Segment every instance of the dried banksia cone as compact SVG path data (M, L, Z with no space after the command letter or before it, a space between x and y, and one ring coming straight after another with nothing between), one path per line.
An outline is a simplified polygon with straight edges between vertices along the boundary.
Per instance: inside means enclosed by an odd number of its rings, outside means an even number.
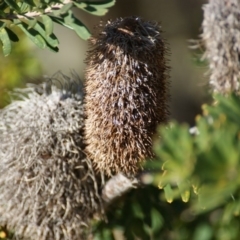
M87 59L86 82L86 131L87 153L94 163L96 168L110 175L120 172L130 175L136 173L139 168L139 163L145 159L153 157L152 150L152 138L158 124L166 121L168 112L167 107L167 89L168 87L166 69L166 49L161 32L161 28L157 23L145 21L137 17L128 17L126 18L120 18L114 21L108 21L97 36L91 38L92 49L88 53Z
M101 199L98 193L97 183L91 161L88 160L83 152L84 147L83 138L84 117L83 113L81 81L77 80L71 83L64 75L65 81L64 89L59 89L50 84L29 87L15 92L17 99L0 112L0 225L6 225L18 236L34 240L74 240L87 239L84 235L88 223L95 213L101 212Z
M210 0L208 4L204 5L204 19L202 25L203 30L202 37L206 49L204 57L209 61L210 73L210 83L214 91L225 94L231 92L239 92L240 66L239 62L240 50L240 0Z

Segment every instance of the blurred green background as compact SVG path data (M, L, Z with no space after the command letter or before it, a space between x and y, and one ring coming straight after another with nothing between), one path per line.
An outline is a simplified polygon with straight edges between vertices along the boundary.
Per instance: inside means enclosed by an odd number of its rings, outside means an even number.
M147 20L154 20L160 22L171 51L169 56L170 74L170 79L171 83L170 88L171 98L170 105L171 117L181 122L189 122L192 126L196 115L201 112L200 105L208 99L207 77L205 74L207 71L207 66L200 62L201 52L189 48L190 44L189 39L198 39L201 32L202 13L202 5L206 2L202 0L166 0L153 0L149 1L145 0L116 0L115 6L109 9L108 14L103 17L96 17L79 10L76 13L80 20L82 20L91 31L94 31L94 27L98 24L100 20L105 20L132 15L139 16ZM47 50L38 49L27 39L22 39L21 44L17 44L13 53L8 57L1 56L1 63L0 72L1 76L0 87L0 106L5 105L7 101L4 92L14 86L24 86L26 82L39 80L41 75L46 75L50 76L60 70L65 74L69 74L71 70L75 70L84 79L84 61L89 43L79 38L73 31L55 24L55 32L59 39L60 43L60 49L59 53L54 53Z

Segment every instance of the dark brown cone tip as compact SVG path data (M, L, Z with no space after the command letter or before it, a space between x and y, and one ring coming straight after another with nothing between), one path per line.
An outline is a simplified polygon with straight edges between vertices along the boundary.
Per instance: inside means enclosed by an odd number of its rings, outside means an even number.
M145 21L137 17L129 17L125 18L120 18L113 21L108 21L99 34L91 39L92 49L88 53L87 59L86 82L86 133L87 153L94 163L97 169L104 171L108 176L120 172L130 175L135 173L139 170L139 165L144 159L153 157L152 150L152 137L156 130L158 124L166 121L168 112L167 107L168 87L166 70L167 70L165 55L166 55L166 48L162 36L160 27L157 23Z

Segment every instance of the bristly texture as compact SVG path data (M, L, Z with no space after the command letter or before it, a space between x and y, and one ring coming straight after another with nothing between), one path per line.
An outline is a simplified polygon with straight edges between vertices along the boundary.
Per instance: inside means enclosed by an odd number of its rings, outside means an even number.
M239 62L240 50L240 0L210 0L209 3L204 6L204 20L202 26L203 30L202 37L206 50L204 57L209 61L210 69L210 83L215 93L216 92L222 93L224 94L232 92L239 92L240 66Z
M99 34L91 39L92 48L88 53L87 59L86 82L86 133L87 153L94 163L96 168L104 172L110 176L120 172L131 175L137 172L139 168L139 163L145 159L153 157L152 150L152 138L158 124L166 121L168 113L167 106L168 91L166 58L166 49L161 32L161 28L157 23L145 21L137 17L128 17L126 18L120 18L114 21L108 21Z
M71 81L63 76L65 80L64 89L60 90L50 83L50 79L47 84L32 86L15 92L17 100L13 100L13 102L0 112L0 225L7 225L8 229L12 229L17 236L21 236L27 239L38 240L75 240L86 239L84 235L89 220L96 213L101 212L101 200L91 161L88 160L83 152L84 147L83 138L84 117L83 112L81 80ZM76 93L72 93L73 89Z

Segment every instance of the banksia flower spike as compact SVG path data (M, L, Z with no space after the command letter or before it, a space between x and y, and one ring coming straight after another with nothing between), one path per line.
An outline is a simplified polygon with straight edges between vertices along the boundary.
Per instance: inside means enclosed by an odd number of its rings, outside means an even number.
M72 81L63 76L66 85L61 90L50 84L45 84L38 86L31 86L16 93L18 99L14 101L0 112L0 225L6 225L10 229L14 229L15 235L34 240L62 240L69 239L74 240L85 239L84 234L87 225L95 213L101 212L101 199L98 193L98 188L91 162L86 157L84 153L83 134L84 120L82 100L82 89L80 80Z
M202 39L206 49L204 56L209 62L210 70L210 83L214 91L224 94L232 92L239 92L240 66L239 62L240 50L240 0L210 0L209 3L204 6L204 20L202 26L203 30Z
M152 158L152 138L158 124L166 121L168 113L167 107L168 87L166 69L166 48L163 39L160 26L157 23L145 21L137 17L128 17L126 18L120 18L114 21L108 21L97 36L91 38L92 49L88 53L87 59L86 82L86 97L85 101L86 107L86 150L89 157L94 162L94 166L99 170L110 176L120 172L131 175L137 172L139 168L139 164L146 158Z

